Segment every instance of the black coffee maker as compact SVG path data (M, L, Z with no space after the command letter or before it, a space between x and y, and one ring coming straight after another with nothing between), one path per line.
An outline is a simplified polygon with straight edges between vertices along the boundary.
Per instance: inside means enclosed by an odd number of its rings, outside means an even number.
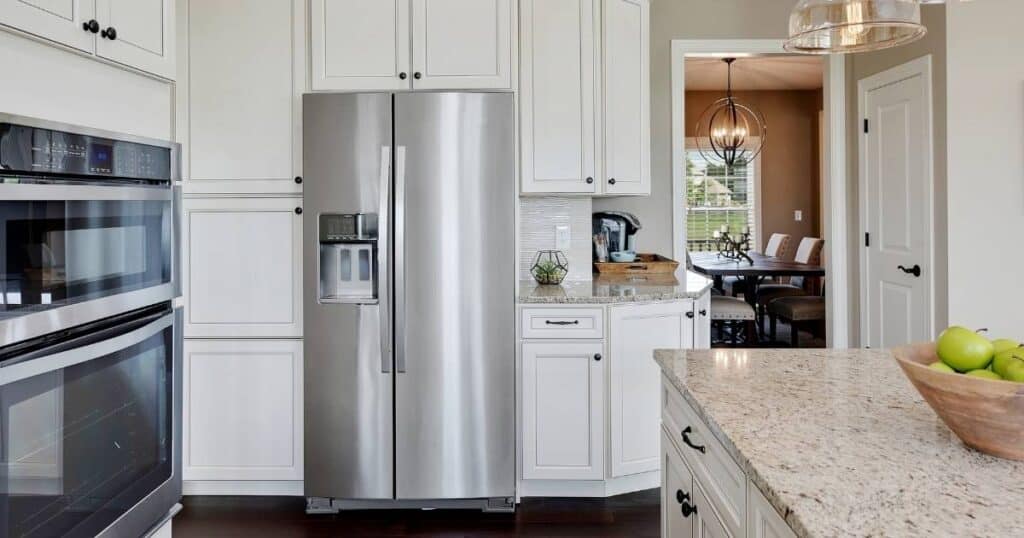
M637 217L631 213L614 211L594 212L592 222L593 234L604 236L607 247L609 253L624 251L635 252L636 233L643 228ZM596 246L594 252L594 260L599 260Z

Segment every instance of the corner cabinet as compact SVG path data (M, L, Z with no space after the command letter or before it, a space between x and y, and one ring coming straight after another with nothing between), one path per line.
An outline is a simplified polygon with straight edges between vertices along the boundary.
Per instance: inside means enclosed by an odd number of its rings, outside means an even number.
M650 195L650 177L649 0L573 0L554 3L541 0L521 0L521 79L522 193L534 194Z
M170 80L175 79L175 0L0 0L0 23L13 28Z
M516 0L380 0L371 2L354 0L311 0L311 25L312 89L351 91L422 89L511 89L516 30L515 26Z

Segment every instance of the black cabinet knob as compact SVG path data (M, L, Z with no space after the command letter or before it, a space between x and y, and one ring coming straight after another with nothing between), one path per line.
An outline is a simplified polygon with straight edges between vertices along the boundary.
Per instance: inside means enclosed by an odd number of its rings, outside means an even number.
M99 23L94 18L86 22L83 22L83 30L90 32L94 34L98 33L100 31L100 27Z
M406 80L408 76L406 72L400 72L399 74L399 78L402 80Z
M296 207L294 211L296 213L294 214L300 215L303 213L303 209L300 207Z
M584 181L588 184L593 184L594 182L594 178L592 177L587 177Z
M595 354L594 356L594 360L597 361L603 360L602 359L602 355L600 354Z
M695 313L693 311L689 311L685 314L687 318L692 319L695 317Z
M677 503L681 504L685 501L688 501L690 498L689 494L685 493L681 490L677 490L676 495L676 499Z
M681 508L681 512L684 518L688 518L697 512L697 508L695 505L691 505L687 502L683 502Z
M112 27L109 27L101 31L101 36L110 40L113 41L117 39L117 33L116 29Z
M705 308L704 310L700 310L699 313L702 317L706 317L707 315L707 311Z
M422 74L419 72L414 72L414 79L418 80L422 78Z
M303 183L303 179L301 176L297 176L294 178L294 182L297 184L301 184Z
M608 181L609 184L611 185L615 185L616 183L616 179L614 178L610 178Z

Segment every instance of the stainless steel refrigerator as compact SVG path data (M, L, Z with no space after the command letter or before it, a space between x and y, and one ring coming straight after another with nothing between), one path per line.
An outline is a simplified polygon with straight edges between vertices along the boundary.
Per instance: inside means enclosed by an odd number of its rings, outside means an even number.
M515 202L513 97L508 93L437 93L312 94L304 96L304 212L305 491L308 512L380 506L477 506L493 509L511 509L515 489L514 368L514 212Z

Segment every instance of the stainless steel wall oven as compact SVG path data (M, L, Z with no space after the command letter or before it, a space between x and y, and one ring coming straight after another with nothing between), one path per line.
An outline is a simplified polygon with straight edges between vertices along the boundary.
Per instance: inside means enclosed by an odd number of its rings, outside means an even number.
M178 294L177 268L178 148L176 144L0 114L0 470L0 535L13 537L58 536L141 536L180 499L181 312L172 305Z

